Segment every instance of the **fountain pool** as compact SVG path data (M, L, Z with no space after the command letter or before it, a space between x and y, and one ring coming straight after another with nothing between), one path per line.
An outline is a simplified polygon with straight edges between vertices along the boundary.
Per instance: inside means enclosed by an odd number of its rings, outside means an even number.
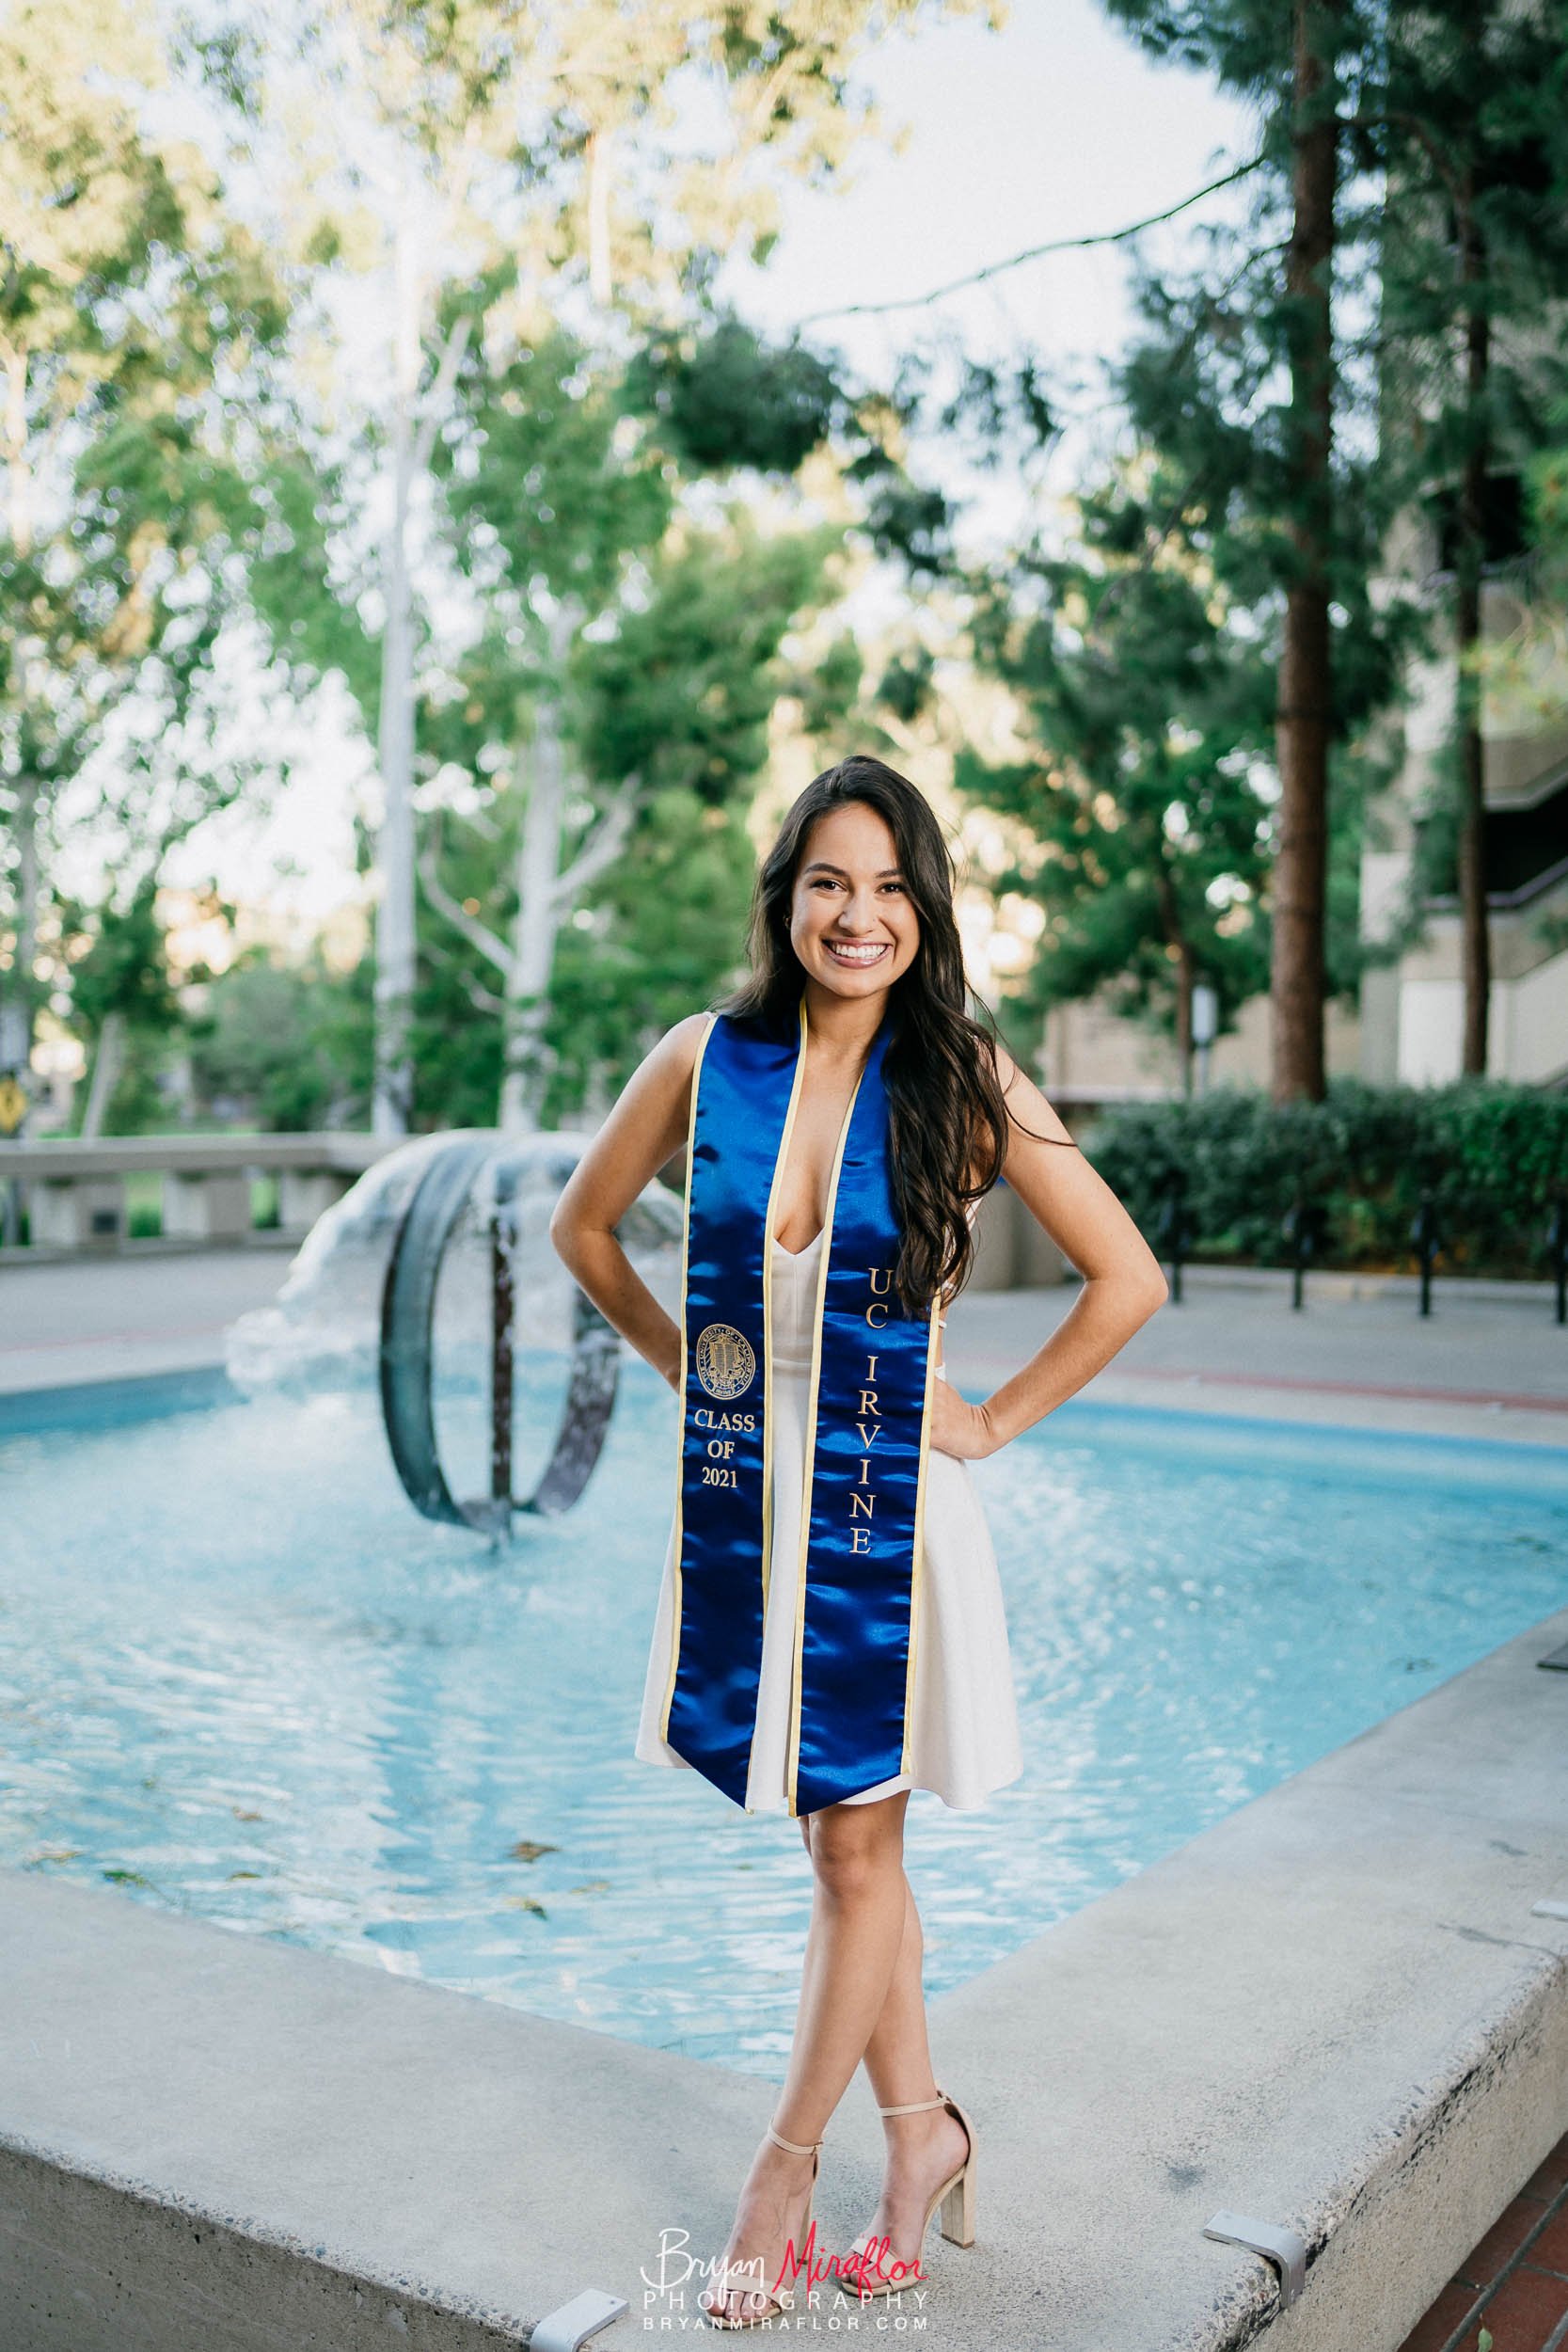
M0 1864L105 1883L143 1899L744 2070L782 2074L807 1917L809 1879L796 1823L743 1814L695 1774L650 1771L630 1755L674 1476L675 1402L650 1372L629 1363L600 1469L570 1516L521 1523L510 1546L414 1517L395 1481L372 1395L274 1391L245 1398L214 1376L206 1402L152 1414L155 1383L80 1396L53 1418L45 1400L0 1401L0 1490L7 1500L0 1598ZM1561 1605L1568 1588L1568 1466L1560 1454L1077 1404L975 1469L1003 1565L1027 1770L982 1813L955 1816L924 1792L910 1807L911 1865L927 1928L929 1989L951 1987ZM560 1355L536 1347L519 1356L519 1429L552 1426L563 1375ZM484 1442L483 1397L459 1379L441 1391L443 1444L477 1462Z

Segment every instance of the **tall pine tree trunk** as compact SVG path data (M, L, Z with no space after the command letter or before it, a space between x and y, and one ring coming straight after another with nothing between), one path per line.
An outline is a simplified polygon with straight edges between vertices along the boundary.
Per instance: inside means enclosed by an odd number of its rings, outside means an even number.
M1321 24L1332 29L1342 13L1342 0L1295 0L1293 22L1293 229L1285 267L1291 371L1292 573L1288 591L1276 704L1276 755L1281 787L1272 890L1273 1095L1278 1101L1323 1095L1328 762L1332 708L1329 609L1330 460L1333 414L1332 286L1338 125L1333 77L1314 36Z
M1490 978L1490 950L1485 865L1484 749L1481 729L1481 685L1476 663L1481 633L1481 578L1484 554L1484 501L1490 446L1485 409L1490 342L1488 314L1471 298L1465 311L1466 364L1466 439L1460 495L1455 572L1456 703L1461 772L1458 879L1461 910L1464 1007L1462 1065L1465 1074L1484 1075L1487 1064ZM1458 228L1462 281L1472 288L1483 275L1483 257L1473 208L1474 173L1466 168L1461 183Z

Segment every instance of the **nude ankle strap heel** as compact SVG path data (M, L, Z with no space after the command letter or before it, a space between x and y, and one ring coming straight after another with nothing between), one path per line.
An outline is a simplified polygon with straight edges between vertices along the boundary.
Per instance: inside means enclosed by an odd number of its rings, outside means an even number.
M789 2285L774 2291L756 2285L749 2271L745 2287L730 2287L727 2274L720 2275L712 2291L724 2296L733 2291L743 2293L748 2299L758 2299L763 2307L754 2312L728 2317L701 2305L708 2326L728 2330L764 2325L794 2312L794 2289ZM812 2210L823 2140L800 2144L782 2136L770 2122L765 2129L767 2137L789 2153L813 2156L812 2177L800 2229L802 2243L810 2233Z
M927 2210L921 2231L922 2245L933 2213L940 2203L942 2234L954 2244L967 2248L974 2242L974 2185L975 2134L970 2118L955 2100L940 2090L933 2099L879 2108L879 2115L888 2118L945 2108L961 2122L969 2139L969 2150L961 2169L938 2189Z

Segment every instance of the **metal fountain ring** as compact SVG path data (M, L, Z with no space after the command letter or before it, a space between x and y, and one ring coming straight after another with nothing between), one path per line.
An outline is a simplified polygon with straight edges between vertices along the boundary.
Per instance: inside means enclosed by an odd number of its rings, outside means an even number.
M585 1490L602 1449L617 1391L620 1341L579 1287L575 1290L571 1363L566 1399L548 1462L530 1496L512 1495L513 1346L514 1279L511 1244L515 1236L518 1185L523 1177L544 1178L559 1190L574 1168L586 1138L550 1134L511 1137L485 1130L452 1133L435 1150L410 1196L394 1235L383 1287L380 1327L379 1379L385 1426L397 1475L415 1507L426 1518L496 1534L509 1532L514 1512L550 1517L566 1511ZM432 1327L442 1258L479 1177L492 1168L491 1492L470 1501L454 1497L441 1464L434 1419ZM667 1240L678 1233L680 1211L673 1197L651 1187L629 1215Z

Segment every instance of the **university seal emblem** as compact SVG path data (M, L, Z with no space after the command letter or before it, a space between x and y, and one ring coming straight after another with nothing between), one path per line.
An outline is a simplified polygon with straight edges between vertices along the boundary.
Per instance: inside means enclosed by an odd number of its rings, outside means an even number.
M734 1400L752 1386L757 1365L753 1349L741 1333L726 1324L714 1324L704 1328L696 1342L696 1367L702 1386L710 1396L722 1401Z

